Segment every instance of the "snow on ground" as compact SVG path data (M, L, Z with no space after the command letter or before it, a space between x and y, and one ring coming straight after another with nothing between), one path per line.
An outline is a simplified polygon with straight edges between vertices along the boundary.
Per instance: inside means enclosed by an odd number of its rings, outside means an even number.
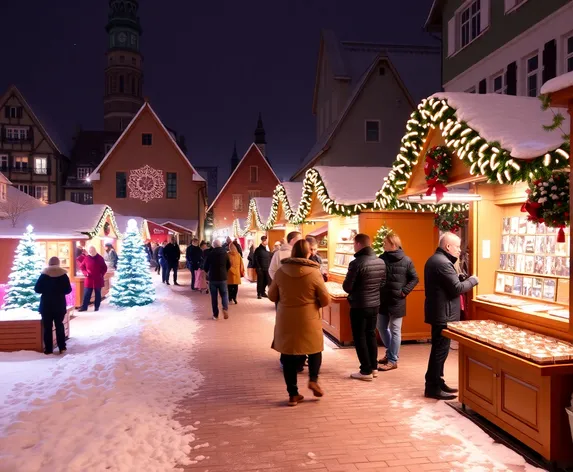
M103 304L99 313L83 313L71 322L71 337L68 343L68 354L61 356L27 352L13 353L0 353L0 442L0 472L82 472L90 470L107 470L119 472L145 471L152 472L171 470L175 466L189 463L188 454L192 451L193 427L184 428L173 418L179 401L196 391L202 380L201 374L189 365L198 324L189 317L194 307L186 297L174 297L167 287L157 286L157 301L151 306L118 310Z

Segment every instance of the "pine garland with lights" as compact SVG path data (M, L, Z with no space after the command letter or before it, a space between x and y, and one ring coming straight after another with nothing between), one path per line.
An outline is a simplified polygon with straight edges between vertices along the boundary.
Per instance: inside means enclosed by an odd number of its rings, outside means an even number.
M155 290L149 269L149 265L143 242L135 220L131 219L128 223L127 228L122 244L121 258L119 257L117 270L112 281L110 304L121 307L143 306L152 303L155 299Z
M564 228L570 225L570 203L569 172L555 172L547 179L543 178L537 179L529 183L529 187L527 191L528 197L522 207L522 211L527 212L529 220L536 223L544 223L550 227L559 228L558 237L558 242L565 242Z
M419 210L424 210L420 204L400 201L398 197L404 190L415 166L418 162L418 156L423 148L425 140L431 127L439 128L446 139L446 146L454 152L469 168L472 175L485 176L490 183L511 184L550 175L552 171L567 168L569 156L569 143L565 141L560 148L533 159L517 161L496 142L488 142L475 130L465 122L458 119L454 108L448 105L447 100L433 97L422 101L411 115L406 126L406 132L401 141L400 151L381 191L377 194L376 208ZM450 208L453 212L462 208L468 209L468 205L458 205L458 209ZM432 211L440 209L448 210L441 206L435 206Z
M425 178L428 185L428 190L426 194L428 196L432 195L432 193L436 193L436 201L439 203L447 189L445 185L448 181L450 172L452 165L452 158L448 148L444 146L434 146L426 153L424 165Z
M439 231L444 232L451 232L455 233L466 226L468 220L468 216L466 211L449 212L443 211L439 211L435 213L434 222L435 226Z
M29 225L18 245L16 251L12 271L9 276L8 285L4 299L4 310L9 310L21 308L30 309L35 311L39 311L40 294L37 294L34 289L37 280L41 274L44 266L44 262L38 250L33 233L33 227Z
M393 232L391 229L384 225L377 231L377 233L372 244L373 249L378 257L384 253L384 241L388 235L392 234Z

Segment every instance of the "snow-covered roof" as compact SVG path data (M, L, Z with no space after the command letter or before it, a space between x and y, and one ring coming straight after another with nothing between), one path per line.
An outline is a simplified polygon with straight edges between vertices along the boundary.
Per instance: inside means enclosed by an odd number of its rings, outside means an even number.
M272 206L273 201L273 197L255 197L253 199L255 203L258 213L260 217L263 222L267 222L269 218Z
M147 218L158 224L164 226L167 224L171 223L172 225L180 227L182 229L195 233L197 232L198 224L198 220L191 220L171 218L157 218Z
M21 191L17 188L11 185L7 185L7 201L9 205L13 204L17 206L22 207L27 211L37 208L44 208L47 204L31 196L26 193Z
M32 225L35 236L40 239L90 239L87 234L94 231L101 219L108 206L103 204L83 205L67 201L57 203L40 207L21 214L14 227L10 219L0 220L0 238L20 238L28 225Z
M295 213L299 204L302 195L303 187L303 182L282 182L281 184L285 191L286 196L291 207Z
M559 76L552 79L546 82L541 88L540 93L545 94L554 93L559 91L573 86L573 71Z
M391 169L384 167L338 167L318 166L313 168L320 174L330 198L339 204L350 205L368 202L373 202L384 181Z
M480 134L482 138L489 142L498 142L502 148L510 152L512 157L520 159L533 159L541 156L558 148L563 144L562 131L558 129L550 132L544 130L542 126L551 124L553 119L553 112L549 110L542 110L540 100L535 98L497 94L475 94L456 92L447 92L431 95L436 98L445 99L450 107L456 109L456 116L459 121L463 121ZM569 117L567 113L563 113L566 121L562 124L563 129L569 130Z
M4 183L8 185L10 185L12 184L8 178L1 172L0 173L0 183Z

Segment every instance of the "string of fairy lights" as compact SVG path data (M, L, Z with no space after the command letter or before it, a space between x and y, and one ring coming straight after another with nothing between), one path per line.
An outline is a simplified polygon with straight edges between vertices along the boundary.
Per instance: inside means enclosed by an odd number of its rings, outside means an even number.
M118 238L124 237L122 233L118 228L117 222L116 222L113 210L108 206L106 206L97 224L93 230L85 233L91 238L97 236L101 231L106 222L109 220L111 227L116 234Z

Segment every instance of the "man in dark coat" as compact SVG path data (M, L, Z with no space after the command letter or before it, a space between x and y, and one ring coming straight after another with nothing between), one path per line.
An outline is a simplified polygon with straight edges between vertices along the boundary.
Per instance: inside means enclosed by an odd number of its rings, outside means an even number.
M199 241L196 237L191 241L191 245L187 247L186 252L186 261L187 267L191 273L191 289L195 292L195 276L196 278L195 271L201 269L201 261L203 256L203 252L199 246Z
M163 255L167 262L168 267L167 278L167 282L168 284L170 272L173 271L173 279L174 285L178 286L177 279L179 261L181 256L181 251L175 237L171 237L171 242L164 247L163 251Z
M355 259L350 262L343 286L344 291L349 294L351 326L356 350L360 364L360 372L350 374L352 378L368 381L372 381L377 375L377 341L375 332L377 317L380 306L380 290L384 286L386 278L386 270L385 263L377 257L371 246L371 240L369 236L361 233L355 236L354 243Z
M60 267L60 261L58 257L51 257L47 268L43 270L35 285L35 292L41 294L39 311L41 315L43 324L44 354L53 354L53 339L52 326L55 325L56 335L57 342L60 354L66 353L66 347L65 328L63 322L67 311L66 297L72 290L69 278L65 270Z
M460 296L469 291L479 283L475 275L462 282L454 266L461 252L461 239L453 233L444 233L440 240L440 244L435 253L427 261L424 268L425 288L425 322L431 325L432 339L432 344L425 381L425 397L446 400L450 400L456 397L457 390L446 385L444 379L444 365L450 349L450 339L442 336L442 330L447 328L447 322L460 321Z
M208 254L204 264L204 269L207 274L211 296L213 315L214 320L219 320L218 295L221 295L224 318L228 320L228 291L227 280L228 272L231 267L230 259L227 252L221 246L221 242L217 239L213 241L213 247Z
M257 298L260 299L264 297L267 298L266 290L270 283L269 268L272 257L272 253L268 249L268 238L264 234L261 238L261 243L258 248L254 252L253 261L257 274Z
M384 253L379 257L386 263L386 284L381 290L381 303L377 327L386 350L386 354L383 359L379 361L378 371L384 371L396 369L398 365L398 357L401 341L401 330L403 318L406 314L406 297L412 291L419 281L414 265L411 259L404 254L399 236L394 233L389 233L384 240Z

